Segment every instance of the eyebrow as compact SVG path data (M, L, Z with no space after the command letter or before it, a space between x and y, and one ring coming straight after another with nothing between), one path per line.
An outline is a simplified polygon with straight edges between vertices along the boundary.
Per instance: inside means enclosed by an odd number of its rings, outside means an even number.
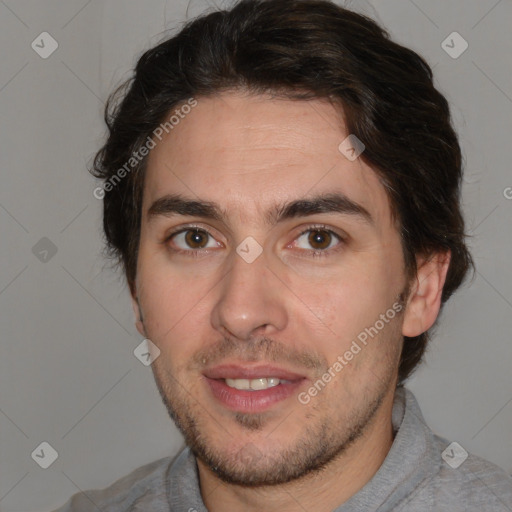
M266 221L270 226L286 220L299 217L304 217L316 214L331 213L354 216L370 225L374 225L374 220L367 209L341 193L329 193L296 200L272 207L266 214ZM228 216L227 212L221 208L214 202L190 199L178 194L168 194L154 201L146 212L149 221L158 216L171 216L176 215L198 217L223 222Z

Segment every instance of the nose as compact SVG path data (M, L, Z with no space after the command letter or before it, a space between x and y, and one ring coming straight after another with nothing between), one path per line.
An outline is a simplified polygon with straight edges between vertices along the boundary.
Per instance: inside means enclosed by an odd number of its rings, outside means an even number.
M285 292L282 284L267 265L264 253L251 263L247 263L235 252L230 259L230 268L219 286L219 295L211 314L212 326L221 333L240 340L247 340L256 335L271 335L285 328L288 321Z

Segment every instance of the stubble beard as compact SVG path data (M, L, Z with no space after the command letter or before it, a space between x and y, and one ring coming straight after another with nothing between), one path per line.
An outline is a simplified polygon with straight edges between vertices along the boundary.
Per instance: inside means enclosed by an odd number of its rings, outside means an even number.
M227 439L231 439L230 426L224 426L209 413L163 365L161 357L153 363L152 368L157 387L169 414L184 437L187 445L198 459L208 467L224 482L246 487L253 487L283 485L323 470L343 453L370 428L386 397L396 386L397 371L402 345L397 341L401 336L401 314L397 316L387 327L382 339L376 339L371 342L387 345L384 361L378 360L381 371L377 374L370 370L375 378L365 381L365 390L358 390L359 398L352 410L336 415L337 403L330 406L326 396L317 402L304 417L305 425L291 446L263 454L258 447L258 434L263 443L279 426L273 428L269 434L264 433L265 426L273 419L268 413L234 413L231 417L238 427L246 431L255 440L254 444L249 442L236 453L230 453L228 448L222 449L215 445L211 425ZM287 349L275 345L271 340L263 339L252 345L252 356L255 360L262 355L269 360L286 360L292 356ZM231 354L237 347L226 340L226 345L221 345L212 353L196 354L196 364L209 356L218 361ZM296 354L295 362L299 365L320 370L320 374L329 365L310 354ZM407 288L397 297L402 305L409 292Z
M373 390L373 399L368 398L342 422L330 415L304 428L293 445L271 454L261 453L256 444L249 442L235 454L228 453L226 449L219 449L208 435L209 429L205 424L215 422L202 406L186 394L180 385L172 384L173 378L161 378L168 373L159 371L157 366L153 365L155 381L167 411L184 437L187 445L198 459L212 470L225 483L251 487L282 485L321 471L343 454L370 426L381 406L392 382L393 374L386 382L382 381L378 393ZM234 413L233 418L237 425L252 435L263 430L268 421L267 414ZM231 439L228 426L225 430L225 438Z

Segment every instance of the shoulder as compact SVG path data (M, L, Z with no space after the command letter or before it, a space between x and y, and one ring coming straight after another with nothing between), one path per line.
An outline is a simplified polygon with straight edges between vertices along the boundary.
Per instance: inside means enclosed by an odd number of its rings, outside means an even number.
M434 504L451 505L458 510L474 511L491 510L496 512L512 510L512 479L505 471L494 464L480 457L468 453L458 444L452 443L441 437L434 435L434 444L437 453L441 460L437 474L432 482L431 489Z
M168 510L168 505L166 484L168 472L175 457L166 457L139 467L104 489L84 491L73 495L66 504L53 512L76 512L89 511L97 507L103 512L110 512L126 510L141 511L151 504L151 511Z
M470 511L479 512L512 512L512 478L505 471L489 461L467 452L461 445L436 434L430 429L424 419L413 393L405 388L399 391L397 405L405 401L405 412L395 442L401 437L402 465L405 457L419 469L410 473L408 479L413 489L408 493L404 493L400 505L392 510L408 511L412 510L464 512ZM399 407L393 423L400 423ZM416 453L416 458L408 456L409 453Z

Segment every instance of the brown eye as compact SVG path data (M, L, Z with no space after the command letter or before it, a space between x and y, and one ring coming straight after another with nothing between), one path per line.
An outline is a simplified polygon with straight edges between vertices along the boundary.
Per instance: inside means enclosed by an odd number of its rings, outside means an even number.
M207 245L209 236L206 232L198 230L189 230L185 232L185 236L184 238L187 245L191 248L195 249L199 249L203 248Z
M187 251L191 252L195 251L199 251L203 249L211 249L219 247L220 245L207 231L197 228L187 228L173 234L168 240L170 247L182 251Z
M327 253L336 246L340 244L343 240L340 236L331 230L321 227L312 227L304 231L301 234L296 240L295 245L299 249L311 252L314 254L318 255L322 253Z
M331 233L325 230L312 230L309 234L308 238L308 242L313 249L320 250L327 249L331 245L333 237Z

